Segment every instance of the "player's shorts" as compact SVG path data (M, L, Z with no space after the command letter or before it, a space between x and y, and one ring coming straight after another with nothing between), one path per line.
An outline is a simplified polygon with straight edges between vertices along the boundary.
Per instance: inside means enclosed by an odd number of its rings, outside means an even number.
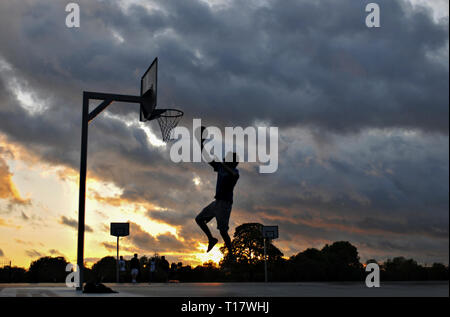
M218 230L228 231L229 220L232 208L232 203L227 201L221 200L215 200L207 206L197 215L196 220L202 220L208 223L211 219L215 217L217 222L217 226Z
M138 269L134 268L132 269L131 270L131 275L138 275L139 272Z

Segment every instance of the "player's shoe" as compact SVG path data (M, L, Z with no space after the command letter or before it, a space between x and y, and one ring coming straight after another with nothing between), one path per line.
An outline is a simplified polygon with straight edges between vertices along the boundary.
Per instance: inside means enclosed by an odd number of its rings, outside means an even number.
M209 241L207 252L209 252L215 245L218 241L218 239L214 238L213 238L210 240Z

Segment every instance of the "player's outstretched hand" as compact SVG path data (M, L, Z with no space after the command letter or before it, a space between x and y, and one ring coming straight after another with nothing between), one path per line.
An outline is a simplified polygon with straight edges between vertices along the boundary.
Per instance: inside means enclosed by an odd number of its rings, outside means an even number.
M203 133L206 129L206 127L202 126L200 128L200 136L201 142L202 144L205 140L204 135L203 137Z

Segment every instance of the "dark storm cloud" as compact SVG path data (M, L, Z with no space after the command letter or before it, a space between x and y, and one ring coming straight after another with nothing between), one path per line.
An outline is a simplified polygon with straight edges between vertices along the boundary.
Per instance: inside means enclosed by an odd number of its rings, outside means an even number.
M417 225L435 227L440 221L444 226L448 221L448 144L444 146L446 138L439 139L435 136L407 136L402 131L389 135L360 135L354 139L338 137L334 141L334 149L327 149L328 153L321 154L321 150L308 149L311 143L305 134L298 142L291 143L291 152L283 155L278 172L270 178L270 186L261 186L257 193L247 192L244 200L238 200L238 206L250 213L261 211L265 214L269 209L272 216L283 215L283 211L301 207L302 220L309 220L319 211L324 216L331 214L342 214L352 219L373 214L387 218L414 216L418 221L413 227ZM244 174L240 181L239 186L250 188L252 183L266 176L251 174Z
M171 225L176 226L180 226L185 225L187 221L193 221L192 216L187 213L180 213L176 211L171 211L165 210L167 211L150 211L147 213L148 217L154 220L158 220Z
M145 231L137 224L130 222L130 230L134 233L127 238L127 243L131 243L131 245L137 248L143 252L184 252L190 250L188 244L185 244L179 241L176 237L169 233L162 234L154 236ZM131 247L130 250L134 250Z
M232 230L241 221L279 224L284 239L295 244L306 238L310 243L348 239L366 248L365 254L377 253L388 240L393 250L413 252L413 243L433 253L433 257L448 263L448 20L434 23L430 11L398 1L377 1L381 8L381 29L369 29L364 26L366 1L285 1L279 2L233 1L217 12L202 1L154 1L151 10L135 4L123 11L117 1L80 1L81 29L69 29L64 26L64 3L51 1L0 1L0 18L1 40L0 57L0 130L11 141L18 142L47 162L65 165L78 170L82 90L137 94L140 76L154 57L159 55L159 106L179 105L186 112L182 124L189 127L191 117L202 117L207 125L248 125L262 119L280 127L280 162L277 174L259 175L252 164L242 164L231 225ZM213 198L215 173L201 164L172 163L165 148L151 146L144 131L135 125L127 126L122 120L101 114L89 128L88 172L123 189L122 199L153 202L169 211L148 211L149 218L177 226L185 244L204 238L192 219ZM172 235L154 237L138 227L132 244L140 248L157 247L161 250L182 250L185 246ZM15 88L32 93L33 105L39 101L48 108L45 112L31 113L18 103ZM128 122L136 123L138 105L113 104L107 109ZM76 221L62 216L61 223L76 228ZM159 128L153 122L149 127L159 136ZM191 180L198 176L202 182L198 187ZM114 32L124 39L123 44L114 37Z
M274 175L260 175L241 168L241 175L235 194L234 214L238 214L242 222L258 222L270 225L275 224L280 226L280 241L289 248L294 245L323 247L324 241L349 240L359 247L365 258L372 256L382 257L402 254L426 261L448 261L448 138L419 134L401 130L362 134L355 136L334 136L327 146L314 143L312 134L293 129L292 134L286 133L283 141L290 144L280 156L279 170ZM390 241L391 248L382 249L384 241Z
M410 234L428 236L444 239L448 238L449 234L448 230L448 226L445 222L439 221L439 219L432 219L425 217L420 218L416 217L409 219L405 222L389 221L385 221L371 217L365 218L357 224L359 228L364 229L376 229L383 231L394 233L405 234Z
M64 216L62 216L59 222L59 223L70 227L74 229L78 229L78 222L77 220L68 218ZM88 232L93 232L93 230L90 226L86 225L85 226L85 231Z
M2 56L18 68L19 72L47 94L64 96L74 103L78 88L118 89L124 92L137 91L138 76L150 61L151 56L161 56L160 89L161 104L182 104L190 116L201 116L220 124L252 123L254 119L268 120L279 126L304 124L335 131L346 131L369 127L409 127L448 133L448 96L445 92L448 85L448 69L445 65L446 54L439 59L439 52L445 51L448 39L448 24L435 24L429 11L412 8L400 1L379 1L382 11L382 27L376 30L365 27L365 1L297 1L270 2L263 6L250 2L233 2L223 10L213 11L205 2L185 1L154 1L160 9L150 11L133 4L127 12L121 12L117 1L99 2L80 2L83 25L78 31L63 27L63 4L42 2L22 7L5 3L3 12L17 11L24 16L21 26L2 36L2 42L11 42L14 35L27 40L21 45L12 45L2 49ZM122 44L115 41L112 31L119 33L126 41ZM4 25L12 23L11 17L5 17ZM49 92L64 86L59 93ZM122 107L118 112L130 112Z

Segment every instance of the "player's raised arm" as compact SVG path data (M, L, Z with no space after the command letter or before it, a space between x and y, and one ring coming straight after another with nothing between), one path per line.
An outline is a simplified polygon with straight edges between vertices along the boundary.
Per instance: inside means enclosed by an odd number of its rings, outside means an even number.
M219 162L219 164L221 164L224 169L234 177L237 178L239 177L239 174L237 173L231 168L226 164L222 162Z
M206 129L206 127L202 126L200 128L200 137L201 143L200 141L201 147L201 151L203 151L204 146L204 142L207 140L203 137L203 133Z
M201 147L201 153L203 153L204 143L207 140L203 137L203 133L206 129L206 127L202 126L201 127L200 133L201 143L200 141ZM219 165L221 162L216 158L207 163L210 165L214 168L214 169L216 172Z

